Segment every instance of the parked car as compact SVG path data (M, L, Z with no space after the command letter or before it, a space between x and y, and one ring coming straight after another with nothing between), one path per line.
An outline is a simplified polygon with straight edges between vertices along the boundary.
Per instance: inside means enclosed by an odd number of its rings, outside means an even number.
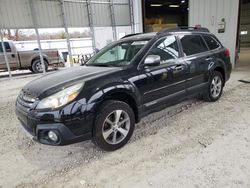
M216 37L204 28L179 28L162 30L158 33L136 34L112 43L98 53L84 66L62 71L39 78L27 84L20 93L16 102L16 114L24 128L40 143L51 145L65 145L91 139L96 145L105 150L112 151L120 148L128 142L134 130L135 124L139 122L142 117L193 96L201 95L206 101L215 102L221 97L226 81L230 78L231 68L229 50L222 45Z
M42 64L40 59L39 50L35 49L31 51L18 51L13 41L4 41L4 45L7 53L7 56L9 64L11 70L22 69L28 69L35 73L38 73L43 72ZM42 53L44 59L45 69L47 70L49 65L57 65L60 63L59 60L59 55L58 50L54 49L50 49L48 50L43 50ZM6 64L2 47L2 42L0 42L0 70L7 70L7 68Z

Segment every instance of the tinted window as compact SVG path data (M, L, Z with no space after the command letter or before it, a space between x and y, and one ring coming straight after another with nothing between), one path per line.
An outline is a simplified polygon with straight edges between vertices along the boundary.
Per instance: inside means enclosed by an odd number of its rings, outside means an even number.
M169 60L175 59L179 57L179 53L177 41L175 36L168 36L168 37L161 39L157 42L156 43L150 50L148 55L159 55L161 58L161 62L162 64Z
M210 50L212 50L216 49L220 47L220 44L213 38L207 35L205 35L203 36Z
M10 52L11 50L10 46L8 42L4 42L5 48L7 52ZM1 41L0 44L0 52L3 52L2 45Z
M205 43L200 35L182 35L184 36L180 36L180 38L183 49L184 54L187 56L204 52L208 50Z

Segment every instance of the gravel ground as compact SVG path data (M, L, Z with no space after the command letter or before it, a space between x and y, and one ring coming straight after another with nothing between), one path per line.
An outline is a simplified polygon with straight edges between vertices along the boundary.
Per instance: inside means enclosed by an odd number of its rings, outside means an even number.
M250 66L246 63L241 63L245 66L238 67L233 73L232 77L225 87L224 93L220 101L213 103L208 103L195 99L187 101L148 116L139 123L130 142L123 148L114 152L102 152L89 141L62 147L54 147L42 145L34 142L29 138L20 126L15 116L14 109L14 103L20 88L35 77L32 77L0 81L0 187L95 187L99 188L126 187L208 187L250 187L250 89L250 84L244 84L237 81L241 79L250 80ZM242 52L242 57L247 57L247 52Z

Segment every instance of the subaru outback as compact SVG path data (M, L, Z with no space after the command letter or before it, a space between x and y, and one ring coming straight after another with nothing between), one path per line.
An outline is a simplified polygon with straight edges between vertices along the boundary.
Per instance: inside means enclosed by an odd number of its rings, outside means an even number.
M226 81L230 78L231 67L229 50L222 45L216 37L205 28L177 28L175 29L165 29L157 33L138 34L130 35L110 44L101 50L95 55L83 66L72 68L55 73L48 74L29 83L23 87L16 101L16 114L22 125L39 143L51 145L65 145L91 139L98 146L104 150L111 151L118 149L125 145L131 137L136 123L138 123L142 117L191 97L202 96L206 101L215 102L221 97Z

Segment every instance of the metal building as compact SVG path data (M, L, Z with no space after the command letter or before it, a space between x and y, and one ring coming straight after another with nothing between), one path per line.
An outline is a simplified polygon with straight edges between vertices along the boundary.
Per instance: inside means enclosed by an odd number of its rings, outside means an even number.
M68 27L86 27L90 28L92 39L92 45L94 49L102 47L111 41L120 38L120 34L139 33L144 31L145 8L144 5L146 0L0 0L0 29L35 29L37 34L38 44L40 44L38 28L64 28L67 34L67 41L70 60L72 62L70 41L69 43ZM235 65L236 50L236 46L239 34L239 10L240 0L185 0L179 1L167 0L170 2L178 3L188 1L188 25L191 26L199 25L207 28L219 38L224 45L230 49L232 64ZM246 17L249 11L244 6L243 21L248 23ZM166 3L167 1L162 0L152 1L149 2ZM245 35L244 41L249 41ZM41 54L41 46L40 51Z
M207 27L210 31L216 35L223 44L225 46L230 49L231 55L231 60L234 67L236 55L236 47L237 41L239 34L239 15L240 11L239 8L241 1L239 0L189 0L188 2L189 6L188 11L188 26L193 27L198 25L203 27ZM173 9L177 9L182 3L188 0L177 1L169 0L166 1L162 0L144 0L140 1L135 1L139 4L134 12L139 12L140 16L135 14L135 20L141 20L141 28L143 24L142 16L140 17L141 13L145 18L145 11L144 11L144 16L142 11L143 2L151 3L151 6L155 7L155 15L160 13L156 11L160 8L167 5L173 7ZM248 27L246 23L248 23L249 11L245 5L243 8L243 22L245 23L244 28ZM248 41L247 36L244 36L244 39Z
M132 0L0 0L0 29L35 29L36 31L41 59L43 61L38 27L39 28L64 28L66 33L67 38L68 50L70 58L70 62L72 62L72 57L70 43L69 39L68 28L73 27L89 27L92 35L93 45L94 50L96 45L95 28L100 27L110 27L114 41L117 39L117 27L126 26L132 27L131 28L130 32L134 32L134 20L132 5ZM8 63L7 57L5 58L7 65Z

